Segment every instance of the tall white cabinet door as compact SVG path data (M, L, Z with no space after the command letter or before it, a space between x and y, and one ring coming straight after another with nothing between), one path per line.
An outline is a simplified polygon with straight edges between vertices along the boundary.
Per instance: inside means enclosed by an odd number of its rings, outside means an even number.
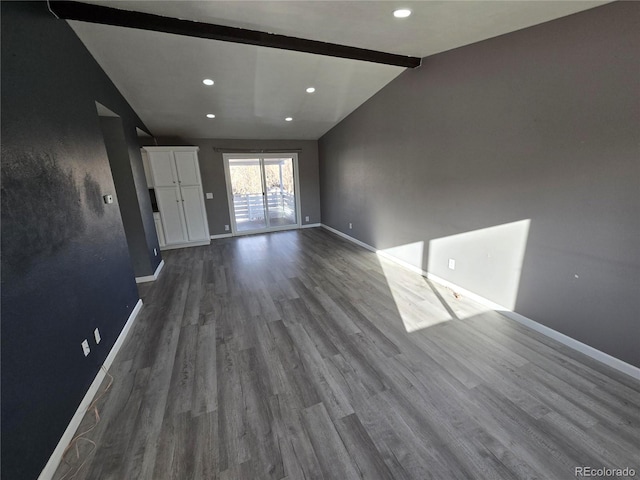
M173 186L177 185L177 174L175 170L175 164L173 160L173 155L171 151L152 151L148 153L152 171L154 184L156 187L165 186Z
M164 236L164 232L163 230L161 217L159 213L154 213L154 221L160 247L166 246L166 242Z
M201 181L199 171L199 167L197 153L192 151L174 151L174 155L176 166L178 179L181 185L201 185Z
M156 197L161 215L166 245L182 243L187 242L187 235L182 205L182 200L180 196L178 188L174 187L156 187Z
M206 228L207 222L202 197L202 190L200 186L187 186L181 185L181 192L183 200L184 211L186 219L186 224L189 241L197 241L208 240L208 229Z

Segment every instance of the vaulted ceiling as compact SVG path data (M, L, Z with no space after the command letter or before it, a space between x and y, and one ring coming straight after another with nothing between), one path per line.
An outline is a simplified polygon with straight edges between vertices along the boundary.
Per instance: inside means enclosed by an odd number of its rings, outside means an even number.
M69 20L70 25L154 135L212 138L295 139L317 139L402 72L405 68L362 61L129 28ZM409 56L425 57L608 3L604 1L430 1L407 2L389 1L116 1L86 2L115 8L220 25L237 27ZM413 10L408 18L395 18L391 13L401 7ZM201 82L206 78L214 80L214 85L206 86ZM316 92L306 93L307 87L314 87ZM212 119L205 117L210 113L216 116Z

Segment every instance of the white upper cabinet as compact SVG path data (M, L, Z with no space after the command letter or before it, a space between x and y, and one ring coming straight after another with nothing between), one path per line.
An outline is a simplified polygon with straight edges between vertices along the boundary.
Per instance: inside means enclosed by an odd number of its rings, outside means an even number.
M152 172L153 181L155 186L172 186L177 184L177 177L175 163L173 160L173 151L155 151L149 151L149 160Z
M180 184L184 186L189 185L201 185L199 167L197 153L195 152L175 151L174 155L177 172L177 177Z

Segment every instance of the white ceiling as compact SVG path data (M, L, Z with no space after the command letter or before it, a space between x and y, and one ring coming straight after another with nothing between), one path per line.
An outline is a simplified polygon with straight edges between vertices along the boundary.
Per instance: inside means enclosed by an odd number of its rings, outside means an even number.
M403 68L289 51L201 39L147 31L70 21L70 25L154 135L212 138L277 139L317 139L402 72ZM114 1L86 2L159 15L251 29L411 56L423 57L455 48L601 5L608 1L525 1L368 1L239 1ZM396 19L391 14L398 6L411 8L413 13L408 19ZM201 83L204 78L214 78L215 86L207 87ZM312 95L305 92L309 85L318 89ZM215 113L216 119L206 119L205 113ZM294 117L292 122L283 121L286 116Z

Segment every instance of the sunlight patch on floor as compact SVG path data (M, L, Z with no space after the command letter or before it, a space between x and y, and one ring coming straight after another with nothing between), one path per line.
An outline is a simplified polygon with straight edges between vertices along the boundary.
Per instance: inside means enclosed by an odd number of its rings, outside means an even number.
M406 332L413 332L453 319L436 294L431 289L420 274L409 271L384 255L379 255L379 260L390 291L394 299L397 310L403 322ZM415 265L415 261L422 257L423 242L418 242L405 246L395 247L386 251L410 265Z

